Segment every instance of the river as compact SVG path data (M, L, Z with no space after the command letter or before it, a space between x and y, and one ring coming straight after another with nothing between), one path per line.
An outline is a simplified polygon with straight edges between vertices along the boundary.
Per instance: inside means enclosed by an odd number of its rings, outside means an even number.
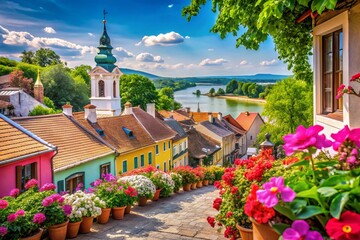
M190 107L192 111L197 111L198 103L200 107L200 111L207 112L221 112L225 115L230 114L235 118L240 114L238 113L246 111L263 113L264 104L258 103L246 102L228 99L204 96L203 95L197 96L192 93L199 89L203 93L208 93L213 86L216 92L219 88L223 88L225 91L226 85L199 85L197 86L174 92L174 96L176 101L181 103L183 107Z

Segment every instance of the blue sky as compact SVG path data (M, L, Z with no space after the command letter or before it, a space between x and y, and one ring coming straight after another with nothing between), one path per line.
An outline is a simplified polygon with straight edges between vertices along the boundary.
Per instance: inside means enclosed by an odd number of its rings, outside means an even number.
M52 49L61 56L62 60L67 62L69 67L73 67L82 64L95 65L94 58L103 27L102 23L104 7L108 12L107 19L107 27L113 49L113 54L117 57L117 66L140 70L163 76L175 77L196 76L246 75L259 73L290 74L285 64L278 60L278 56L274 49L274 45L271 39L263 43L258 51L247 50L243 47L235 48L236 38L230 35L222 41L217 34L209 32L215 21L216 16L211 10L211 3L204 6L200 14L188 22L181 14L182 8L188 4L191 0L104 0L100 1L68 0L45 0L19 1L1 0L0 5L0 55L14 59L19 59L20 53L24 50L31 50L35 51L40 47L47 47Z

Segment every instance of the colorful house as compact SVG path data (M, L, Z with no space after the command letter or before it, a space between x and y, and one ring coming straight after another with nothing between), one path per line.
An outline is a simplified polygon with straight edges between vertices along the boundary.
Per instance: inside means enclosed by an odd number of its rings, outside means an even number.
M0 174L3 183L0 187L0 197L8 195L12 188L17 188L24 191L24 186L27 181L34 178L37 179L40 185L53 182L52 161L57 152L56 147L50 144L3 115L0 114Z
M66 191L67 192L74 192L80 183L86 188L90 187L90 183L100 177L102 173L115 173L115 163L116 151L96 134L94 134L76 122L72 116L72 106L67 104L63 106L63 113L51 115L19 118L15 118L14 121L35 134L58 148L58 153L53 159L54 182L57 186L58 192Z
M142 126L147 132L155 142L155 167L164 171L168 171L170 166L172 165L172 139L177 133L170 129L159 119L155 118L155 104L147 104L147 110L146 112L139 107L134 107L128 106L128 109L125 109L122 115L127 115L132 114L135 118Z
M257 135L258 135L260 131L260 127L265 123L259 113L255 112L249 112L247 111L245 112L240 113L236 120L242 127L246 132L246 144L247 148L253 147L256 141Z
M96 107L90 104L85 107L85 113L74 113L74 119L87 129L100 137L109 144L115 148L120 155L116 157L115 164L115 173L118 174L125 173L134 169L150 165L155 166L155 142L147 132L132 114L130 114L119 116L97 118L96 113ZM131 107L130 103L125 103L125 111L129 111Z

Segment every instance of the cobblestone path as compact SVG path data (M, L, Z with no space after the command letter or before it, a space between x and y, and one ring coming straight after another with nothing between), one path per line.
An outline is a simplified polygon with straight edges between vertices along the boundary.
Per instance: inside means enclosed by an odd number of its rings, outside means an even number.
M143 207L135 206L130 214L125 215L124 220L116 220L110 219L108 223L104 225L94 223L92 232L87 234L80 234L77 239L85 240L94 239L174 239L178 240L193 239L206 239L221 240L225 239L221 233L218 233L216 229L210 227L206 220L209 215L213 216L216 212L212 207L212 201L218 195L218 191L212 186L208 186L188 192L182 192L175 194L168 198L163 198L156 202L148 201L147 206Z

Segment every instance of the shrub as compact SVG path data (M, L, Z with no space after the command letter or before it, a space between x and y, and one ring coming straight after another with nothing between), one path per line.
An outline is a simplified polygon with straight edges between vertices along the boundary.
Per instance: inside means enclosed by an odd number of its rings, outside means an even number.
M172 181L173 180L175 185L174 186L174 192L178 192L179 191L181 186L182 186L182 178L180 174L173 172L171 172L170 175L172 177Z
M196 177L194 173L193 172L192 168L189 166L177 166L179 167L175 167L172 171L180 175L181 175L182 179L182 184L185 185L191 183L195 183L196 181Z
M139 198L144 197L148 198L149 199L153 198L154 195L156 191L156 188L152 181L148 178L142 175L134 175L132 176L126 176L119 179L118 181L124 181L128 183L137 190L138 196Z

